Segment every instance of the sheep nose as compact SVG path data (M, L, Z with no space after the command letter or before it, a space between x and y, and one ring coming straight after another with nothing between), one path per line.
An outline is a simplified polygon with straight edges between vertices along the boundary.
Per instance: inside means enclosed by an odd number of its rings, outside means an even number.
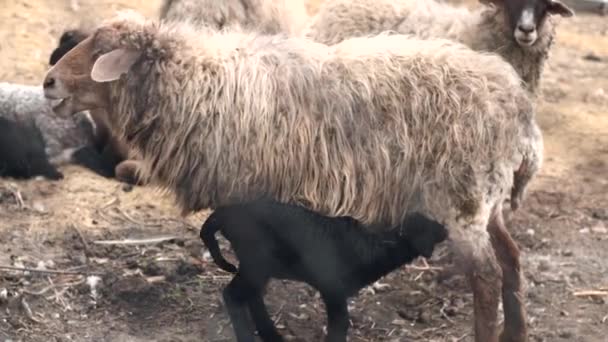
M522 24L518 25L518 29L522 32L526 34L528 34L532 33L535 29L536 28L532 25L520 25Z
M46 89L50 88L54 86L56 82L54 77L48 77L44 80L43 84L43 88Z

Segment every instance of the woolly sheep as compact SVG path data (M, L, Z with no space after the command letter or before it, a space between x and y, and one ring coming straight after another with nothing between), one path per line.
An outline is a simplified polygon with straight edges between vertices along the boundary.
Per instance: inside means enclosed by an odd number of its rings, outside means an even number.
M252 29L269 34L283 33L295 35L301 32L309 19L304 2L300 0L164 0L160 10L160 19L170 21L187 21L198 26L202 25L217 29L222 29L228 27L238 27Z
M503 294L506 322L503 338L526 338L526 323L517 246L503 226L501 205L513 183L514 170L523 171L530 177L538 171L542 157L542 136L535 119L534 106L515 71L498 56L474 52L462 44L440 39L423 40L397 35L350 39L331 47L301 38L199 29L183 24L149 22L132 12L102 25L49 70L43 82L46 97L62 101L53 109L61 117L96 106L106 109L111 127L142 159L145 173L156 183L173 192L184 214L265 196L282 203L299 204L324 216L351 216L372 231L395 226L410 212L418 212L446 226L451 240L466 267L474 293L476 341L497 342L497 309L501 286L501 267L504 275Z
M86 146L74 152L72 159L78 160L78 163L98 172L106 177L114 177L119 180L131 184L145 184L145 180L138 177L139 162L135 160L129 160L128 147L116 135L112 134L107 119L107 115L103 109L93 108L88 112L96 128L94 139L94 145L95 149ZM59 45L53 51L49 59L50 66L55 64L67 53L79 43L90 35L90 30L80 26L79 28L66 30L62 34L59 41Z
M49 162L45 149L45 142L41 132L34 122L19 122L0 117L0 177L12 177L18 179L28 179L38 176L43 176L48 179L55 180L63 179L63 175Z
M492 5L473 10L435 0L328 0L323 2L318 12L305 30L305 35L317 41L327 44L334 44L348 37L371 35L386 31L393 31L403 34L412 34L422 38L444 38L462 42L475 50L497 53L512 65L525 82L528 89L534 94L538 93L541 75L555 36L555 26L551 15L573 16L572 10L557 0L526 0L518 1L496 0L479 0L483 3Z
M204 223L200 235L216 264L226 271L237 274L223 290L224 299L238 342L254 341L254 335L243 318L247 316L247 305L262 341L283 341L269 316L263 301L263 292L270 278L295 280L305 282L319 291L324 302L328 316L327 341L346 341L349 323L347 299L357 294L359 290L419 256L430 257L436 244L446 239L447 233L442 225L416 213L408 216L403 224L393 230L377 234L366 232L359 222L348 217L326 217L299 206L283 204L269 200L258 200L252 202L217 208ZM222 256L215 234L218 230L229 241L239 261L239 270Z

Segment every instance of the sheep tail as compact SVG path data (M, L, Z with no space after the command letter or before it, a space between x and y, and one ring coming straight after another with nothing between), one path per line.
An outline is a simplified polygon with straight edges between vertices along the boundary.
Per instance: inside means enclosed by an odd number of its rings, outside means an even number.
M529 182L538 171L540 167L540 162L539 158L543 157L534 154L532 155L526 154L523 158L519 168L514 172L513 185L511 192L511 198L510 202L512 211L516 211L520 206L525 194L525 191Z
M226 271L232 273L237 273L237 267L232 264L225 259L221 253L218 242L215 236L216 232L222 228L215 219L213 213L206 221L203 225L200 232L200 236L207 249L209 250L210 254L217 266Z

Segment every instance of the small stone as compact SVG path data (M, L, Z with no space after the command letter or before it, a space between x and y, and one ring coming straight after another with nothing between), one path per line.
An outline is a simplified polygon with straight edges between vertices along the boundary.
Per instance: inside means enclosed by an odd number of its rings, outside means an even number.
M565 250L561 252L562 256L569 257L573 256L575 254L570 250Z
M572 339L574 336L574 334L570 331L562 330L558 332L558 336L561 338L568 339Z
M34 202L32 205L32 209L36 212L40 213L44 213L46 212L46 208L42 204L38 202Z
M430 313L426 310L420 310L417 321L420 323L427 323L431 321L431 317Z
M593 52L590 52L582 58L589 61L600 62L603 60L602 57L598 56L597 54Z
M541 260L539 263L538 268L538 270L542 272L549 271L551 268L551 266L549 262L545 260Z
M606 234L608 233L608 229L605 227L603 223L598 223L598 224L590 228L590 229L593 233L600 234Z

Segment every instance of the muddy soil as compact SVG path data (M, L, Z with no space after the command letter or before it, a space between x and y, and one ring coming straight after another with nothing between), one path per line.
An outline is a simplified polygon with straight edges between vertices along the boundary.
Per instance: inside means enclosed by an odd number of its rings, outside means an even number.
M168 195L151 188L131 188L70 165L62 169L67 177L61 182L0 180L0 265L52 270L57 273L20 272L0 268L0 341L233 341L233 335L221 302L220 290L231 278L211 263L197 236L206 211L182 219ZM521 247L528 292L525 301L529 315L531 341L608 342L608 130L608 18L581 14L560 24L557 41L544 77L543 92L538 115L545 135L545 163L521 210L508 216L509 228ZM452 265L446 249L443 245L426 265L421 260L380 280L385 285L367 289L350 302L352 317L351 341L471 341L472 297L462 276L440 281L440 274ZM111 15L116 9L133 8L155 16L160 1L128 0L11 0L0 4L0 81L39 84L47 66L49 54L64 28ZM296 341L321 341L325 322L324 308L315 292L304 284L276 281L269 287L266 300L282 334ZM128 239L166 238L161 242L131 245ZM103 244L118 240L121 244ZM313 11L319 1L311 4Z

